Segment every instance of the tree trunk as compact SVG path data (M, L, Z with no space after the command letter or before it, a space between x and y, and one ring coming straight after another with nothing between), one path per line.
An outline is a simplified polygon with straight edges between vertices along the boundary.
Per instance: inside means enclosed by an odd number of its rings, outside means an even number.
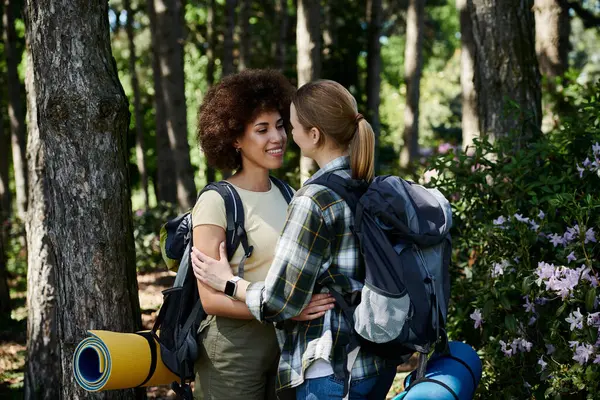
M0 217L0 317L10 316L11 308L9 290L7 280L7 257L6 253L8 236L8 223L11 212L11 194L9 188L9 163L10 157L9 153L10 145L10 134L4 130L4 125L0 123Z
M512 0L501 2L497 0L468 0L473 24L473 34L475 46L475 88L478 95L477 106L481 134L491 140L506 135L513 129L519 129L525 138L540 133L541 115L541 101L540 78L535 50L535 24L532 8L533 0L524 1ZM508 98L520 108L510 108L506 114ZM520 141L516 141L516 148L520 148Z
M155 120L156 128L156 168L155 191L157 202L177 203L177 184L173 153L170 146L167 130L165 100L162 87L162 79L157 46L152 46L152 65L154 85ZM147 0L147 6L150 23L152 42L155 44L158 42L156 14L154 7L154 0Z
M303 85L320 77L321 67L321 49L320 26L320 2L317 0L297 0L297 22L296 35L298 88ZM312 159L305 157L301 157L300 162L300 180L302 185L308 179L316 168L316 164Z
M22 220L24 220L27 207L27 161L25 156L26 152L26 139L25 122L22 104L21 89L20 80L18 74L18 65L20 61L16 52L15 45L18 39L15 30L15 14L16 8L14 4L14 0L4 0L4 13L3 17L4 37L4 52L6 56L8 99L8 113L10 121L13 167L16 190L16 206L17 216Z
M570 18L568 8L568 2L565 0L534 0L535 22L535 45L540 71L543 75L551 78L562 76L568 68L568 56L570 49L570 43L569 39L570 31Z
M188 209L194 206L196 198L196 192L194 180L194 171L190 159L190 149L188 141L187 120L184 79L183 30L184 19L183 0L154 0L156 36L158 40L153 44L157 52L164 100L167 132L173 157L177 182L177 199L180 209Z
M234 39L233 39L235 27L235 14L236 0L225 0L225 15L226 21L224 34L223 49L224 52L222 60L222 76L224 77L234 73L235 69L234 62Z
M89 398L89 394L75 383L72 370L72 356L76 346L86 335L87 329L133 332L141 327L140 313L137 289L126 139L129 120L127 100L119 81L115 63L111 54L107 2L89 2L81 0L58 0L48 1L30 0L27 4L27 30L31 56L28 64L32 69L28 75L28 97L30 116L28 148L30 193L27 221L28 263L28 361L25 374L25 399L72 399ZM134 390L104 392L93 397L105 399L134 399Z
M136 136L136 158L138 170L140 177L143 194L144 206L147 211L150 207L149 202L148 179L145 157L144 146L144 133L142 127L142 123L143 119L141 110L139 85L136 68L136 51L134 37L133 24L134 14L132 10L130 0L124 0L124 7L127 15L126 28L128 38L130 54L129 61L129 66L131 78L131 82L134 99L134 112Z
M422 58L424 19L424 12L425 0L409 0L406 21L406 37L404 73L406 85L406 104L404 112L404 130L403 134L404 144L401 150L400 157L400 163L401 167L406 168L412 165L418 157L419 147L418 141L419 133L419 114L420 82L422 71Z
M240 13L239 17L240 23L240 54L238 68L239 71L243 70L247 68L251 68L251 30L249 22L249 19L251 15L251 10L252 4L251 0L241 0L240 7Z
M367 68L367 83L366 87L367 93L367 117L375 133L375 170L378 171L379 159L380 128L379 109L380 104L381 70L381 47L380 42L381 30L382 4L381 0L368 0L367 5L368 39Z
M472 28L472 23L467 4L467 0L456 0L456 6L459 12L461 35L461 66L460 79L462 96L462 146L464 151L471 152L475 137L479 137L479 117L477 111L477 96L474 85L475 63L475 46Z
M289 22L289 16L287 4L287 0L278 0L276 4L276 10L279 20L279 34L276 40L276 44L275 55L276 63L278 70L282 72L285 71L286 61L287 34Z
M214 84L215 64L215 48L216 44L215 35L215 0L209 0L207 12L206 28L207 30L207 40L208 46L206 50L207 60L206 76L207 84L209 88ZM216 180L216 173L215 169L206 163L205 175L207 184Z

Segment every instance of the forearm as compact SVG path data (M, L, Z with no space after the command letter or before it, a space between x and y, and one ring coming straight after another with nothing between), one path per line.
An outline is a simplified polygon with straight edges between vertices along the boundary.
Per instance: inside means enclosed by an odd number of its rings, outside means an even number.
M200 297L206 314L237 319L254 319L254 317L246 305L244 301L240 301L232 299L220 292L215 291L198 282Z

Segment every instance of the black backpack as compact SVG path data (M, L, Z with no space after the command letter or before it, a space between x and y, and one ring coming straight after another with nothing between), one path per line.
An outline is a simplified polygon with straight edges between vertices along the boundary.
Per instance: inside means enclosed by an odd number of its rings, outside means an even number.
M402 364L415 352L420 352L420 362L416 378L421 378L427 362L427 355L435 346L437 350L444 350L447 342L445 327L450 291L449 269L451 250L451 241L449 231L452 225L451 205L437 189L429 189L394 176L378 176L369 184L363 181L345 179L332 172L309 182L327 187L336 193L348 204L355 218L352 230L359 242L365 269L365 284L360 294L360 300L350 305L341 294L329 288L355 333L346 349L348 354L359 345L368 352L379 356L392 364Z
M172 267L175 262L179 261L176 278L173 287L163 291L164 299L151 333L160 345L162 362L179 378L179 382L173 382L170 387L183 399L192 399L192 392L188 382L194 379L194 363L198 357L197 331L201 322L207 315L204 311L199 297L196 279L191 268L192 228L191 211L167 222L161 229L161 251L168 266ZM216 190L224 200L227 218L226 239L227 256L230 260L241 243L244 250L244 256L239 264L238 275L243 278L244 261L252 255L253 247L249 246L245 228L244 208L238 193L232 185L225 181L208 184L199 195L209 190ZM288 204L293 196L293 190L285 182L271 176L271 181L278 187ZM156 365L156 357L154 353L152 365Z

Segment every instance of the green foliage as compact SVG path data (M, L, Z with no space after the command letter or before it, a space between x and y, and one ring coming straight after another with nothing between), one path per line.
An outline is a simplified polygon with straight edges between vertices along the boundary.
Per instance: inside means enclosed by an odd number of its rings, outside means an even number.
M136 267L138 272L148 272L153 270L166 268L160 252L160 239L159 235L161 226L170 219L174 218L177 214L177 210L175 206L167 203L160 203L159 205L148 210L139 209L133 213L134 236L136 252Z
M600 118L600 101L596 94L586 95L582 87L572 86L569 90L582 101L580 107L571 115L561 115L562 125L549 133L527 140L519 149L514 143L524 143L517 131L494 143L477 142L473 155L457 154L452 150L433 159L425 176L452 200L454 216L453 286L448 328L452 339L465 340L479 350L484 366L484 374L478 391L480 398L598 398L600 394L600 343L597 336L600 325L598 275L600 255Z

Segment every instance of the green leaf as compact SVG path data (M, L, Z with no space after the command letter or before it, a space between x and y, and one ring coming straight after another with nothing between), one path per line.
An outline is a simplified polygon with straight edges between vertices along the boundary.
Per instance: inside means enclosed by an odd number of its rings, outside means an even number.
M567 303L563 303L557 310L556 312L556 316L559 317L565 310L567 306Z
M596 298L596 293L595 288L590 288L586 294L585 301L586 309L589 311L593 310Z
M517 323L515 317L512 315L506 315L505 318L505 325L509 332L514 334L515 333L517 332Z

